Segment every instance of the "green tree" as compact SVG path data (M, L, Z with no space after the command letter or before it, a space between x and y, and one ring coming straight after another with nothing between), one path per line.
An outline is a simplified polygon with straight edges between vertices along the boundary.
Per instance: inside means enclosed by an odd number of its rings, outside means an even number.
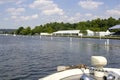
M40 26L36 26L32 31L32 34L40 34L42 32L43 28L43 26L41 24Z
M31 35L31 31L32 32L30 27L28 27L26 28L21 31L22 36L23 35Z
M16 31L15 33L19 35L20 35L22 30L24 30L24 28L23 27L19 27Z
M108 17L108 26L111 27L115 25L116 25L116 20L114 18L110 17L109 19Z
M25 28L21 27L16 30L16 32L17 34L28 35L40 34L42 32L46 32L50 33L60 30L70 30L77 29L83 31L84 34L85 32L85 30L89 29L95 31L105 31L109 28L115 25L120 24L120 18L117 20L111 17L107 19L102 19L98 18L90 21L88 20L89 21L84 21L76 23L70 24L72 23L66 23L60 22L62 23L55 22L44 24L46 25L34 26L36 27L31 30L31 28L29 27ZM116 31L115 29L114 31Z

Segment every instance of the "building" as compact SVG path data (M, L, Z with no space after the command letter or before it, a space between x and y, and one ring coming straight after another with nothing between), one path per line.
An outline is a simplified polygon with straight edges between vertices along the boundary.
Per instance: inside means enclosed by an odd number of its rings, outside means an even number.
M94 36L94 32L90 30L86 30L87 32L87 36Z
M81 33L79 33L78 36L82 37L84 35Z
M40 33L41 36L51 36L53 34L47 33Z
M119 29L118 30L120 29L120 24L118 25L116 25L108 29L110 30L117 29L115 30ZM119 36L120 36L120 31L118 31L114 33L112 33L112 35Z
M78 36L80 31L81 30L62 30L60 31L54 32L53 35L59 35L64 36L65 35L74 36L74 35Z
M95 36L106 36L111 34L107 29L106 33L105 31L97 32L95 32Z

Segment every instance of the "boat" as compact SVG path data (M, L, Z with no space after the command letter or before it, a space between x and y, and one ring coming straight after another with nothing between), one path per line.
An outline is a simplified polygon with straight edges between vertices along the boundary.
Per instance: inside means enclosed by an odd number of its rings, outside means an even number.
M91 56L91 63L93 67L90 67L83 64L78 65L66 66L58 66L57 68L57 72L47 76L43 78L38 79L40 80L120 80L120 69L118 68L105 68L103 67L107 65L107 59L105 57L101 56Z

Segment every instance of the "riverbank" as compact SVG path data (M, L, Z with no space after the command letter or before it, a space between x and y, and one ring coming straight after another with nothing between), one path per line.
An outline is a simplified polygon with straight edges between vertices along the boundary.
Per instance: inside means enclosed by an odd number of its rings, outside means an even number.
M55 37L69 37L82 38L88 38L101 39L113 39L120 40L120 36L100 36L102 37L98 36L81 36L83 37L79 36L52 36ZM50 36L49 35L49 37L50 37Z
M90 38L103 39L115 39L120 40L120 36L101 36L103 37L97 36L84 36L81 38Z
M57 35L58 36L52 35L46 35L46 37L68 37L81 38L88 38L101 39L113 39L120 40L120 36L100 36L102 37L98 36L73 36L63 35L65 36ZM31 35L15 35L18 36L33 36ZM0 34L1 35L5 35L6 36L10 34ZM41 36L39 35L32 35L35 36Z

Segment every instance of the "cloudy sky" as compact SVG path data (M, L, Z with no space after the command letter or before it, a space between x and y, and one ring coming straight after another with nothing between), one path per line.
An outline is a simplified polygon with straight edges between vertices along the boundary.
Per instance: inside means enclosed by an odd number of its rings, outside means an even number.
M30 26L33 28L38 25L45 24L51 22L67 22L74 23L76 22L90 20L98 18L107 18L111 16L112 17L116 18L116 19L120 18L120 0L0 0L0 29L5 29L9 28L12 29L17 28L21 26L25 27Z

